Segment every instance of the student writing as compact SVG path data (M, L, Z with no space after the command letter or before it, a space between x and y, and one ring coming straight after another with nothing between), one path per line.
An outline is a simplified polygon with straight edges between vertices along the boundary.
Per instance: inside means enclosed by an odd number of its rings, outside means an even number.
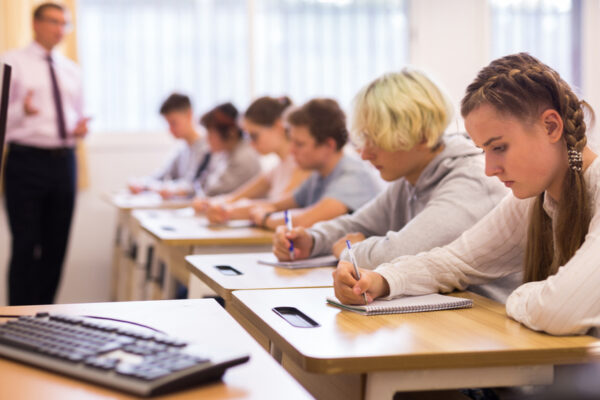
M193 112L191 102L188 96L180 93L173 93L161 104L160 113L169 125L169 130L174 138L181 139L184 143L162 168L149 177L142 181L136 180L129 184L130 191L135 194L145 190L154 189L160 192L166 198L172 197L175 193L168 189L169 183L176 181L190 188L195 176L196 170L206 157L210 157L208 144L194 122ZM162 182L164 184L157 183L156 181Z
M231 103L224 103L217 106L202 116L200 121L207 131L207 138L212 154L210 161L205 167L196 171L196 177L194 184L197 194L195 202L196 206L204 203L206 197L220 195L232 192L252 179L261 172L261 168L258 155L245 138L242 131L237 124L238 112L237 108Z
M206 206L206 216L213 223L223 223L232 219L248 219L251 208L265 200L276 201L289 194L301 184L308 176L309 172L299 168L291 152L291 145L289 137L284 125L283 115L292 103L288 97L277 98L265 96L257 99L246 110L240 122L242 129L248 133L253 147L259 154L264 155L275 153L280 160L270 171L264 172L231 194L209 200ZM200 210L205 205L199 205Z
M319 221L330 219L357 209L377 194L379 188L363 163L342 152L348 137L345 115L335 100L327 99L313 99L300 107L292 110L286 116L286 121L289 127L291 142L291 151L298 165L302 168L313 171L307 180L291 194L280 200L255 207L251 212L252 219L259 225L272 229L284 223L282 216L272 215L273 212L288 209L302 209L294 214L294 223L298 226L309 226Z
M449 245L415 256L405 256L380 265L373 271L361 271L361 279L356 283L346 271L353 267L342 261L335 272L335 292L339 299L347 303L360 303L360 294L366 292L368 298L431 293L439 291L446 292L495 279L521 269L524 273L524 283L511 294L506 303L507 315L531 328L554 334L581 334L600 326L600 303L597 289L600 283L600 269L597 255L600 245L600 162L586 143L584 112L589 106L578 98L569 86L555 71L528 54L522 53L497 59L481 70L474 82L467 89L461 108L467 130L477 145L484 149L486 157L486 174L499 178L514 194L507 197L487 216Z
M448 98L426 74L416 69L405 69L400 72L386 74L366 86L355 96L352 129L353 135L362 148L361 156L377 168L382 178L392 183L385 191L351 215L343 215L332 220L318 223L309 229L297 228L290 232L279 227L274 238L274 253L281 260L289 260L288 241L294 240L296 259L333 253L347 261L346 239L351 241L357 264L364 268L371 268L402 255L416 254L451 242L490 211L508 192L504 185L484 175L484 155L463 135L443 135L452 118L452 107ZM514 276L479 289L480 293L503 301L519 281L520 276Z

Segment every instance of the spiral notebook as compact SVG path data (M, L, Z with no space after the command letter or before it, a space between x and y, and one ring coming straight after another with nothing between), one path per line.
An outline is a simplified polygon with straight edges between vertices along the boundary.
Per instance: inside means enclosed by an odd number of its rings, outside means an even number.
M367 305L348 305L340 303L338 299L334 297L327 297L328 304L365 315L389 314L402 313L409 313L433 311L466 308L471 308L473 304L473 300L437 294L431 294L419 296L409 296L387 300L377 300Z

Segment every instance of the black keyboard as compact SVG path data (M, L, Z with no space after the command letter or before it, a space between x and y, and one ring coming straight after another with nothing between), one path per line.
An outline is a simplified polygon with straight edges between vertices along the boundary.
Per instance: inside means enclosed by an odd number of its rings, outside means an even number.
M183 341L167 335L98 320L91 318L43 313L39 313L34 316L23 316L0 325L0 356L19 361L59 373L130 393L139 396L148 396L170 392L202 383L220 379L227 368L249 361L249 355L225 355L221 350L209 355L200 345Z

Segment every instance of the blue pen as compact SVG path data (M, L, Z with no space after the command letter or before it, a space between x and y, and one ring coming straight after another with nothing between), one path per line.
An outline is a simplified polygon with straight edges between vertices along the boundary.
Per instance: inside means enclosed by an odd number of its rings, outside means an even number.
M293 228L292 222L292 218L288 210L284 210L284 217L288 232L289 230L290 232ZM290 240L289 254L292 261L295 260L294 247L293 241Z
M349 252L351 261L353 265L355 274L357 280L360 280L360 273L358 269L356 261L352 250L350 241L346 240L347 247ZM363 293L363 298L366 306L367 303L368 305L368 299L367 301L366 293Z

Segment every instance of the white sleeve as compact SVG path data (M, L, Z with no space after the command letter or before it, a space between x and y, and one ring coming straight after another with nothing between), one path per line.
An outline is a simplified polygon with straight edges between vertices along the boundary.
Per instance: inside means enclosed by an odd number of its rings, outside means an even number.
M510 195L504 198L499 205L476 224L447 246L441 247L413 256L404 256L380 265L374 270L385 278L390 288L390 297L401 295L416 295L440 292L449 292L456 289L464 290L467 286L481 284L522 270L523 252L526 239L527 222L530 200L517 200L514 196Z
M511 317L532 329L538 330L557 335L584 334L591 328L600 327L600 297L598 293L600 286L600 261L598 257L600 246L600 213L596 211L584 242L575 254L564 266L560 267L556 274L542 281L530 282L521 286L510 295L506 304L507 314Z

